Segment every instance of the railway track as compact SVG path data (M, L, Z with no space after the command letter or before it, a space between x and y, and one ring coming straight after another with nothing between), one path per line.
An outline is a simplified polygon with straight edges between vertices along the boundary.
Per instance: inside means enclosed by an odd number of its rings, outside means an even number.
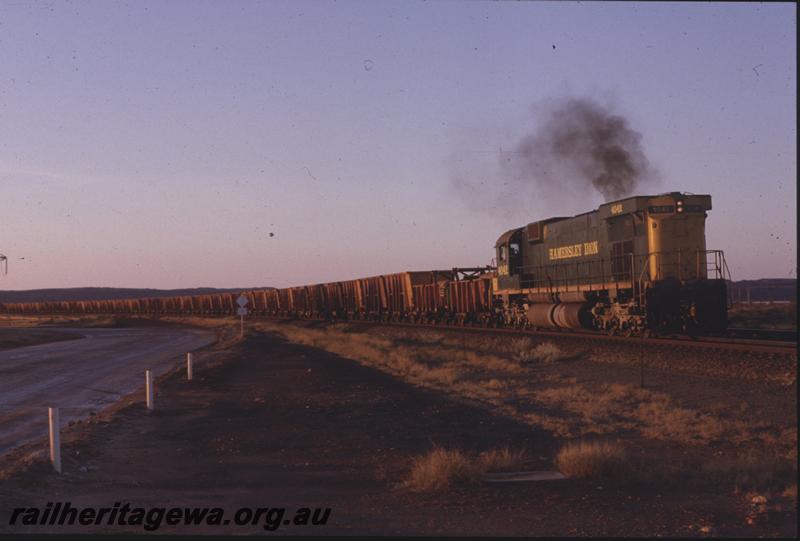
M768 353L783 355L797 354L796 332L752 329L729 329L727 336L706 336L693 338L685 335L644 336L629 336L609 335L600 331L564 329L540 330L481 326L472 324L428 323L420 323L358 319L342 319L334 322L342 323L414 328L425 328L456 332L502 334L513 336L526 336L585 339L602 341L621 344L639 344L645 347L649 346L670 347L668 346ZM292 321L332 321L324 318L291 318L280 316L260 316L247 316L253 320ZM198 314L190 317L218 318L227 316ZM133 314L118 314L123 317L137 317ZM116 316L117 314L108 313L95 315ZM173 314L159 314L165 316L173 316Z
M500 334L523 337L524 336L571 338L597 340L621 344L625 343L664 347L670 346L769 353L784 355L796 353L797 349L796 341L768 339L733 338L721 336L710 336L693 338L679 335L645 337L641 336L625 336L609 335L598 331L564 330L538 330L445 324L441 323L426 324L403 322L360 320L339 320L343 323L414 328L425 328L458 332ZM266 318L260 317L257 319L278 319L282 321L307 321L310 319L278 318ZM787 335L780 335L782 339ZM795 332L792 337L797 337Z
M786 342L796 342L797 338L797 330L754 329L739 328L729 328L726 335L731 338L751 339L762 340Z

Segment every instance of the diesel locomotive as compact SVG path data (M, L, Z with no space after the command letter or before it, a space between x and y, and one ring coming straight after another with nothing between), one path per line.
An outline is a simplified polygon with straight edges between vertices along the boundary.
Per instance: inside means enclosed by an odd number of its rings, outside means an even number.
M712 204L710 196L674 192L655 196L637 196L606 203L593 211L571 217L556 217L539 220L503 233L495 244L495 264L484 267L405 272L337 282L242 292L249 300L248 308L253 316L347 320L376 320L535 328L597 329L610 333L686 332L692 334L726 329L728 301L725 279L729 274L722 251L705 248L705 220ZM237 294L222 294L134 299L39 302L0 304L0 314L116 314L225 316L235 314Z
M728 300L725 278L729 275L723 251L706 249L705 221L711 208L711 196L673 192L655 196L636 196L602 204L596 210L571 217L555 217L537 221L505 232L496 242L496 275L492 277L492 293L506 323L517 326L587 328L630 334L652 331L716 332L726 329Z

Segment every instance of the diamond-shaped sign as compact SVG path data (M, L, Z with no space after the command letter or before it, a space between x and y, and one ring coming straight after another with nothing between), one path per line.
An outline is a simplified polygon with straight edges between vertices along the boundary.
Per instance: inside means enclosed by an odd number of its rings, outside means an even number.
M236 301L239 306L242 307L246 306L249 302L247 298L244 294L241 294L237 301Z

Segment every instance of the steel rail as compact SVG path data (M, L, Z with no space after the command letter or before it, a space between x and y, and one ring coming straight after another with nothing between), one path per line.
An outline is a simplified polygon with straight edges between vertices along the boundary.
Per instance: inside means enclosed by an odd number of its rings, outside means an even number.
M568 329L560 330L542 330L479 326L475 325L460 325L437 323L417 323L390 321L362 320L346 319L333 321L321 318L295 318L260 316L254 316L253 319L265 319L289 322L306 321L324 321L357 325L362 324L379 326L435 329L459 332L501 334L520 336L544 336L556 338L600 340L622 344L641 344L657 346L683 346L695 348L736 350L741 351L786 354L797 353L797 342L782 342L766 340L733 339L722 337L702 337L694 338L678 335L645 337L641 336L628 336L610 335L597 331Z

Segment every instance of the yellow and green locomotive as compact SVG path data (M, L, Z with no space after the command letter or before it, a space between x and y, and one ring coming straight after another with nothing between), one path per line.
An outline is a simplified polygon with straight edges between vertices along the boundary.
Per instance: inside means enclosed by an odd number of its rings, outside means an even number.
M706 249L705 221L711 206L711 196L673 192L654 196L635 196L603 204L596 210L575 216L548 218L505 232L496 243L497 271L492 284L495 308L506 324L521 326L599 329L627 334L648 331L716 332L726 329L728 307L725 278L729 275L722 251Z

